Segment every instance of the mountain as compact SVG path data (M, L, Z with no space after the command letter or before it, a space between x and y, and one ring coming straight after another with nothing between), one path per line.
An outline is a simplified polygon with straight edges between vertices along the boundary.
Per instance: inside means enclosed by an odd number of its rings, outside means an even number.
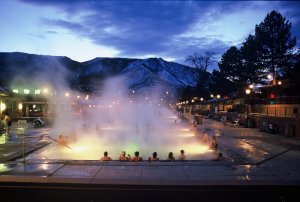
M123 58L97 58L81 63L73 60L67 57L59 56L52 56L38 55L16 52L11 53L0 53L0 86L10 86L12 81L21 85L30 81L37 81L55 84L57 89L60 83L66 81L70 87L84 91L93 91L103 84L106 79L117 76L123 76L126 80L126 87L131 91L133 90L140 93L145 93L158 88L162 93L169 92L175 94L179 90L189 86L196 86L197 77L195 69L173 62L168 62L160 58L137 59Z

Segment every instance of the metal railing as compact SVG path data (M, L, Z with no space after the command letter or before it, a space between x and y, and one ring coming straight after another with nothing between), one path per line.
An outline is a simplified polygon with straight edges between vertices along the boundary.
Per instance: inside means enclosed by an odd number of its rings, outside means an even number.
M23 162L25 165L26 161L26 157L25 159L26 154L25 149L25 139L29 138L36 139L47 138L60 144L72 150L72 148L65 144L64 144L57 140L47 135L45 135L37 137L27 136L26 138L25 134L22 140L23 150Z

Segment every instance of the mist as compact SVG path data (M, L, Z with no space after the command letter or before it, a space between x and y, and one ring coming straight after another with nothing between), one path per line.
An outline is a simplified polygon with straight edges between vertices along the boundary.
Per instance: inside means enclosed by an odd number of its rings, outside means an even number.
M69 148L54 142L32 157L40 159L56 159L99 160L105 150L113 160L117 160L121 151L125 151L133 157L134 151L139 151L141 156L146 159L156 151L162 160L166 159L169 152L174 152L175 158L181 149L185 150L188 159L201 159L206 158L202 155L208 150L208 145L202 145L197 136L195 136L190 124L181 122L169 105L162 97L162 90L157 85L152 92L140 93L128 89L128 78L121 76L111 78L106 80L100 89L97 89L98 94L89 95L74 91L69 88L65 78L68 73L62 66L61 70L47 73L46 78L44 74L44 81L52 82L49 87L53 91L47 96L48 110L48 115L53 117L53 124L49 135L55 139L60 135L66 136ZM37 80L43 80L41 76Z

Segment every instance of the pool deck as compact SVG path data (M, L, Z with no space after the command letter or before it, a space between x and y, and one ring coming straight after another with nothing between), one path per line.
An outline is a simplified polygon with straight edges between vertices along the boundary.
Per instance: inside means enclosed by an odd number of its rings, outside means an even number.
M146 201L154 201L153 193L159 191L162 197L169 197L170 193L189 193L190 200L197 199L197 193L210 194L219 193L218 196L211 197L209 201L221 200L230 191L234 193L246 193L257 199L259 193L264 192L266 199L282 197L287 201L300 201L300 197L296 194L300 187L300 139L265 133L250 128L224 126L219 122L205 119L204 124L198 127L199 131L206 130L209 135L216 133L220 147L220 151L224 156L220 159L211 161L207 160L200 161L152 162L145 161L141 162L123 162L113 161L109 162L93 161L39 161L27 160L25 164L22 160L14 161L16 157L16 152L22 157L23 142L12 140L2 141L0 152L0 190L18 190L27 187L30 193L42 189L57 189L63 192L71 189L91 191L94 197L92 201L96 201L98 191L111 199L122 199L125 193L119 190L135 190L139 193L152 194ZM44 138L28 138L26 145L26 154L48 143ZM27 131L29 136L41 137L49 132L49 127ZM14 201L12 196L5 195L9 201ZM113 189L117 195L106 192Z

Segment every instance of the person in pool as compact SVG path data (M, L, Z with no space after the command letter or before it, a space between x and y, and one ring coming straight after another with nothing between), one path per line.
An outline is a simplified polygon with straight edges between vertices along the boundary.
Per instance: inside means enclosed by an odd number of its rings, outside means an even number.
M185 152L186 151L182 150L180 152L180 156L179 154L178 160L186 160Z
M173 155L173 152L169 152L168 156L167 161L175 161L175 159Z
M159 161L159 158L157 156L157 152L153 152L152 157L149 157L149 161Z
M68 143L67 138L63 135L59 135L58 140L57 140L60 144L67 145Z
M108 156L108 152L106 151L105 150L104 154L103 158L102 156L100 160L103 161L111 161L112 159L112 158Z
M126 152L124 151L122 151L119 157L119 160L122 161L128 161L129 159L130 158L126 157Z
M139 156L139 152L137 150L135 153L135 156L131 158L130 157L130 161L134 162L143 161L142 157Z

